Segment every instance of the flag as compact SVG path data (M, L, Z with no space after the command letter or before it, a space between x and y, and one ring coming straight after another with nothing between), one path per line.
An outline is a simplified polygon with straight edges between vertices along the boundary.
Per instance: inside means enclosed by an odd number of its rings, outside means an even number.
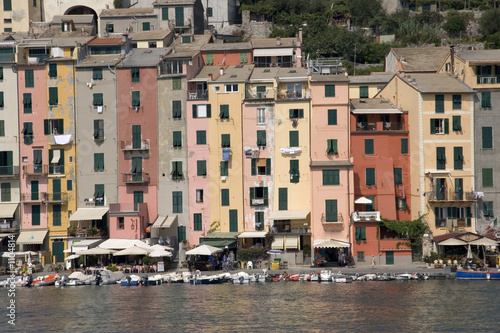
M497 218L495 218L495 220L485 229L487 230L491 229L493 227L497 226Z

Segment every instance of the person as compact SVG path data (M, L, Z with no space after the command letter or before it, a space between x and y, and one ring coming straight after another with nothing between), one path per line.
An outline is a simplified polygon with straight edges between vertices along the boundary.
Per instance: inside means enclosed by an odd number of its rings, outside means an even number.
M371 262L372 270L374 268L375 264L375 258L372 254L371 258Z

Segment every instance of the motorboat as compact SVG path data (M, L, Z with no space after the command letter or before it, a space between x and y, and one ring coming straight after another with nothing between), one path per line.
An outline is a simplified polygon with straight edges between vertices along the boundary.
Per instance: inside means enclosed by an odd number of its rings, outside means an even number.
M337 283L349 283L353 282L353 277L352 277L348 275L340 274L336 274L332 276L332 280Z
M223 272L223 274L209 275L204 276L202 275L197 275L193 276L190 280L190 284L220 284L226 281L226 276Z
M162 284L163 280L161 275L159 274L158 274L148 277L148 285L157 285Z
M33 281L33 286L47 286L54 285L57 279L58 280L59 279L59 275L57 274L48 274L50 275L41 276L37 278Z
M456 279L463 280L500 280L500 271L483 271L461 270L457 270L455 276Z
M313 272L315 273L311 273L306 279L307 281L312 282L320 282L320 273L318 272Z
M122 286L137 286L142 285L142 280L139 276L135 275L132 274L123 278L119 281Z
M234 273L231 277L231 280L233 284L249 284L250 280L250 276L248 273L244 272L239 272L235 274Z
M319 280L321 282L332 282L332 276L331 271L326 270L322 270L320 273Z

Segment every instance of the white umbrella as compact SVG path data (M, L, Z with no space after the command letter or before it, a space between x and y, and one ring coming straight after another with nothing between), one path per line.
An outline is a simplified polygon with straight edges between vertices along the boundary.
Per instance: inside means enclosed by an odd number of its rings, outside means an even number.
M157 250L153 250L149 255L149 257L171 257L172 255L172 253L167 251Z
M371 204L372 202L373 201L365 197L361 197L356 200L355 201L356 204Z
M449 239L439 242L438 245L443 246L454 246L463 245L467 245L467 242L464 241L456 238L449 238Z
M94 248L93 248L86 250L78 251L78 255L100 255L111 254L117 251L114 250L106 249L98 247Z
M202 245L186 252L186 255L210 255L214 253L221 252L222 252L222 249L208 245Z
M155 250L166 251L170 251L175 250L171 247L169 246L159 245L161 244L156 244L150 247Z
M148 254L153 251L151 250L136 246L133 246L126 249L125 249L112 254L115 256L134 255L148 255Z
M75 254L71 255L65 258L64 260L66 261L79 258L81 256L78 254Z

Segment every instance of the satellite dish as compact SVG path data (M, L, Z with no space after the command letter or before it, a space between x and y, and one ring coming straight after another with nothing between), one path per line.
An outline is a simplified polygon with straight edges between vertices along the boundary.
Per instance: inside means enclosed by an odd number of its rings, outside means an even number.
M495 232L495 236L497 239L500 238L500 232Z

